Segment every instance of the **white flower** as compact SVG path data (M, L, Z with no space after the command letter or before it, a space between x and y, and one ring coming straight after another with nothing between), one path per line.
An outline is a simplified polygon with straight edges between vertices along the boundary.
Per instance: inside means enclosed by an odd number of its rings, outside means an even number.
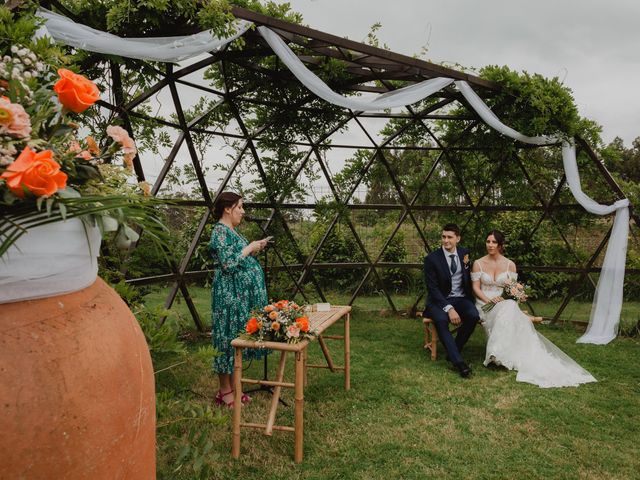
M19 49L16 45L12 45L11 48L11 52L15 54L16 53L17 53Z

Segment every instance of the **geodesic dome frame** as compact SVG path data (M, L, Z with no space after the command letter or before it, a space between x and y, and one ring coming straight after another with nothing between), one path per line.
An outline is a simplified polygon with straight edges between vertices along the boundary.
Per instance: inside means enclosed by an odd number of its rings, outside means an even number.
M428 102L382 113L368 113L332 107L330 118L321 133L313 137L298 129L278 139L300 153L286 175L297 180L313 167L328 189L329 197L316 202L300 201L300 196L274 188L273 173L269 171L274 149L269 131L283 126L282 116L311 120L324 114L312 92L300 95L298 80L281 66L261 37L251 30L244 35L245 46L241 49L229 47L184 66L153 63L146 65L159 79L143 91L132 96L123 90L123 66L96 54L95 59L110 62L111 102L101 101L101 106L117 114L133 136L137 121L152 122L174 132L173 145L154 181L151 194L158 194L183 149L192 167L202 199L191 204L206 208L187 250L170 274L128 279L132 285L166 281L173 284L165 304L168 309L180 291L199 330L205 329L189 292L189 282L212 273L208 271L188 271L189 264L211 219L211 210L217 196L228 187L242 164L249 162L263 188L261 198L245 204L266 214L256 222L265 233L277 223L296 260L290 261L275 246L272 256L277 262L269 270L281 270L291 281L291 296L308 297L309 286L319 298L325 300L323 289L313 274L323 269L351 269L363 272L351 293L349 304L353 303L371 278L395 312L393 293L382 277L385 269L421 269L421 261L387 262L383 256L403 225L413 229L426 253L437 245L419 221L433 214L456 213L464 230L479 218L501 212L539 212L539 219L532 224L529 234L532 238L545 220L554 224L553 214L572 215L583 210L579 204L561 201L567 190L562 174L542 185L535 175L535 158L525 158L534 147L511 142L515 148L479 161L478 169L491 169L488 178L472 179L461 170L461 157L472 158L474 149L443 134L442 123L457 122L464 126L462 133L485 129L483 123L459 92L446 86ZM467 81L482 98L491 98L501 87L475 76L235 7L234 16L271 28L295 49L297 55L309 68L326 71L328 62L338 61L344 74L330 85L337 91L367 95L395 90L399 82L415 83L441 76ZM576 254L574 244L560 227L556 232L568 255L573 256L572 265L519 264L521 272L572 274L574 278L552 319L557 320L584 282L596 285L591 275L599 273L598 260L607 244L611 229L603 224L605 233L593 243L592 253L586 257ZM291 210L313 211L328 200L336 210L327 217L324 232L310 249L300 247L300 237L290 229ZM377 252L367 248L349 212L396 212L396 223ZM198 135L210 136L234 143L235 155L213 189L203 166L216 160L202 155L195 139ZM359 261L335 262L318 259L333 230L341 223L357 245ZM347 186L337 184L327 153L341 149L366 152ZM394 201L374 202L357 198L358 189L376 167L391 183ZM576 138L582 161L597 174L614 200L626 196L585 140ZM407 152L426 158L426 168L417 172L420 180L409 189L393 161ZM174 118L161 120L140 107L164 90L168 91ZM424 202L431 188L445 177L457 187L450 204ZM255 96L250 84L237 84L243 71L259 76L269 89L283 93L279 98ZM183 105L185 88L217 99L196 113ZM499 203L500 194L504 189L530 187L521 205ZM192 75L216 68L219 88L191 80ZM349 124L360 132L358 143L346 144L336 140ZM221 111L233 128L212 127L209 120ZM138 180L145 180L144 162L138 156L133 160ZM370 127L380 120L391 122L382 137ZM257 125L255 111L248 114L246 105L259 106L264 120ZM508 186L514 175L521 175L519 184ZM418 296L409 310L415 311L423 295ZM415 143L416 135L422 135L427 141ZM626 269L629 275L637 275L640 270ZM633 225L637 229L638 217L632 213ZM69 16L60 4L50 3ZM295 85L296 95L285 93Z

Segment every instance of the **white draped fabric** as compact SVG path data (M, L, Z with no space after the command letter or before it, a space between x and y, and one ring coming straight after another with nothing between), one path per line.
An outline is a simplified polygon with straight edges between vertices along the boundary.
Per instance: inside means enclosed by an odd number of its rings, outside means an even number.
M98 227L88 227L78 217L64 221L45 225L33 228L19 238L0 259L0 303L4 303L42 298L74 292L90 286L96 279L98 270L97 259L100 249L101 236Z
M526 143L540 145L548 145L557 143L562 139L557 136L545 136L531 137L524 135L509 127L503 124L498 118L477 94L472 89L466 81L455 81L456 85L465 98L482 119L486 123L494 129L506 136L520 141Z
M124 38L77 23L68 18L45 9L40 8L37 15L45 19L46 23L37 35L41 36L48 35L57 41L78 48L89 51L151 61L177 62L211 51L217 50L242 35L253 23L241 20L237 21L235 34L228 38L220 38L213 36L208 30L193 35L185 36L142 38Z
M452 83L453 79L445 78L436 78L386 93L378 95L371 100L346 97L335 92L304 65L285 43L279 35L263 26L256 28L280 59L289 69L308 89L327 102L349 109L361 111L375 111L398 107L402 107L424 99Z
M588 327L586 333L576 341L579 343L607 344L616 337L623 300L623 289L629 225L629 203L628 199L619 200L611 205L600 205L582 192L574 145L564 140L562 149L563 163L568 184L573 195L576 199L588 212L598 215L607 215L615 212L615 218L595 294Z
M483 120L493 128L504 135L526 143L541 145L562 142L562 150L563 164L568 185L576 201L589 212L598 215L607 215L616 212L612 231L595 294L589 323L586 333L578 339L579 343L605 344L616 338L622 305L629 222L629 201L625 199L620 200L609 206L599 204L582 192L576 158L575 144L559 136L527 137L504 125L464 81L457 81L456 84L462 93Z
M609 206L601 205L587 196L581 189L575 154L575 146L561 135L529 137L503 124L466 82L456 80L457 87L471 106L488 125L506 136L525 143L540 145L562 143L563 162L568 184L574 197L587 211L599 215L606 215L616 212L612 234L608 246L594 300L589 326L586 333L578 341L582 343L605 344L615 338L621 312L629 217L628 200L621 200ZM175 62L220 48L241 35L251 26L250 22L238 21L237 32L233 37L221 39L214 37L208 32L182 37L146 38L123 38L93 29L41 8L38 14L46 20L45 29L54 39L75 47L97 52L147 60ZM319 97L333 104L358 111L374 111L405 106L424 99L454 82L451 78L436 78L367 99L346 97L334 91L304 65L276 33L260 25L257 29L279 58L308 89Z

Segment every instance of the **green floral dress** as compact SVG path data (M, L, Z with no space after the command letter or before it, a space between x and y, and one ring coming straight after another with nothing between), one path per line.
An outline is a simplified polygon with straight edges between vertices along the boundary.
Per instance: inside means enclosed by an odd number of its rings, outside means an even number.
M213 369L216 373L229 374L233 373L234 361L234 350L230 343L244 328L252 309L266 306L268 302L264 273L258 261L251 255L242 257L242 249L249 243L244 237L229 227L221 223L216 223L213 228L209 249L215 263L212 290L212 344L222 354L214 358ZM243 358L254 359L263 357L269 351L257 349L244 349Z

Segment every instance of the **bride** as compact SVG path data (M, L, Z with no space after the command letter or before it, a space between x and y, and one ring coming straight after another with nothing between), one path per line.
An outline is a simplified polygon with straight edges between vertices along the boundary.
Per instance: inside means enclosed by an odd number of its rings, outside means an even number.
M501 296L505 282L510 279L517 279L515 263L502 255L505 238L499 230L493 230L488 235L486 241L487 255L475 261L471 274L471 278L477 306L488 338L484 366L492 363L517 371L516 381L531 383L544 388L575 386L583 383L596 382L595 378L543 336L536 331L529 316L522 312L515 300L505 300ZM481 307L490 301L496 305L488 312L484 312Z

